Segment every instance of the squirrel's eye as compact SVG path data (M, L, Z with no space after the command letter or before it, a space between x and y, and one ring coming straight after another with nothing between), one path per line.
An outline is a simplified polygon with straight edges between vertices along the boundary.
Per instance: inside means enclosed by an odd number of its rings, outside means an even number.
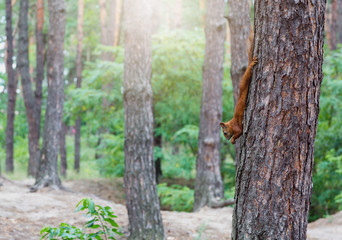
M225 133L224 131L224 135L227 135L226 131Z

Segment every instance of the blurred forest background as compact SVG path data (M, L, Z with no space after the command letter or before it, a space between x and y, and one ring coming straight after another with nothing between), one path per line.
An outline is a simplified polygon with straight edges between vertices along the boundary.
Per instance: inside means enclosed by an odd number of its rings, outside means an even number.
M61 167L62 180L108 178L124 177L124 115L122 90L124 59L122 20L122 1L118 1L115 8L111 7L109 0L105 9L101 8L98 0L84 0L83 42L82 59L82 86L77 88L76 61L78 36L77 31L78 1L66 0L67 13L64 56L65 100L63 117L64 133L60 136L62 154L60 160L66 162L66 171ZM157 140L154 148L155 160L160 159L162 174L158 188L162 208L180 211L192 211L194 199L194 188L201 98L202 69L205 43L204 27L205 9L202 1L198 0L179 1L159 0L154 15L154 22L152 40L152 76L154 123L154 135ZM313 177L314 184L309 221L335 213L342 208L342 130L341 126L342 110L342 23L335 16L337 0L327 4L325 59L323 67L324 75L320 96L321 108L315 146L315 163ZM1 174L11 179L27 179L29 157L28 142L28 126L21 81L18 81L14 128L14 170L6 169L6 131L8 88L5 67L5 46L6 42L5 23L5 0L0 5L0 93L0 152ZM225 197L230 198L234 197L235 171L234 159L235 148L222 137L221 145L221 170L225 188ZM233 90L230 72L230 38L227 30L223 88L223 120L228 121L232 117L234 109ZM36 19L36 1L31 1L29 8L29 62L32 83L35 83L36 55L35 29ZM79 115L81 119L81 134L80 167L75 169L75 125ZM19 13L19 1L13 0L13 8L14 56L18 56L16 44ZM47 83L44 77L41 122L44 123L47 88ZM44 20L43 37L47 40L48 21ZM338 9L342 10L342 2ZM46 19L49 11L45 11ZM114 25L107 24L115 21Z

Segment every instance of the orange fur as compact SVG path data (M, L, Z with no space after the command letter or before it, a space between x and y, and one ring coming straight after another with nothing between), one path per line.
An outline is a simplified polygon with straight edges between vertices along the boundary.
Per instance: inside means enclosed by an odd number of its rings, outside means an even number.
M233 118L229 121L224 123L222 121L220 124L224 135L227 140L231 138L231 143L235 145L235 140L239 138L242 134L242 122L245 108L250 80L252 75L252 71L254 66L258 62L256 57L252 58L253 54L253 41L251 41L254 37L251 32L250 37L250 42L251 46L249 52L249 64L243 76L239 86L239 95L235 109Z

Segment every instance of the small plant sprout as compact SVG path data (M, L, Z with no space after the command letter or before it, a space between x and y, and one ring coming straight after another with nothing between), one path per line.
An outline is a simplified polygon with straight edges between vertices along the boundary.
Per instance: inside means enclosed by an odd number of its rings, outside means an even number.
M87 212L87 216L92 218L83 225L87 229L95 229L98 231L94 233L85 233L83 229L72 226L66 223L61 223L59 228L45 227L43 228L40 233L42 235L41 239L58 240L56 239L69 240L73 239L88 240L99 240L103 239L107 240L110 239L115 240L116 235L124 236L119 230L119 225L115 222L114 218L118 218L114 214L113 210L109 206L103 207L99 205L95 205L94 201L90 198L84 198L77 204L75 212L86 210Z

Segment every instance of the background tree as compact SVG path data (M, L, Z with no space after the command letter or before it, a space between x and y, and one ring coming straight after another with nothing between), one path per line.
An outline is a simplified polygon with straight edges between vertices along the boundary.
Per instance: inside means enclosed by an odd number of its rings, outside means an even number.
M60 174L65 177L66 177L67 165L67 156L66 141L66 137L68 129L68 127L66 123L62 120L62 126L59 135L59 144L60 162Z
M38 135L35 141L38 146L40 137L41 115L42 101L43 97L42 84L44 78L45 56L45 42L43 30L44 24L44 16L45 12L44 5L44 0L37 0L36 7L36 63L36 80L35 78L36 84L35 95L37 110L37 115L38 125L37 127L38 131Z
M337 47L338 25L342 23L338 23L338 1L340 0L332 0L331 3L330 15L329 27L330 36L329 41L329 45L331 50L336 50Z
M77 45L76 66L76 76L77 80L76 84L76 88L81 88L82 80L82 52L83 30L83 26L84 4L84 0L79 0L78 5L78 32L77 37L78 35ZM81 126L81 118L80 116L76 119L75 126L75 156L74 169L78 172L79 172L80 166L80 148Z
M254 43L249 43L248 40L250 32L250 0L244 0L238 1L230 0L228 3L228 18L230 34L231 63L231 67L230 72L233 86L234 106L236 105L239 93L239 84L246 69L248 64L248 55L247 53L249 45ZM240 140L238 139L235 144L235 162L238 162L239 156L239 150Z
M312 182L314 143L316 132L319 109L319 99L322 77L324 21L325 0L313 2L271 1L267 2L257 1L255 5L255 55L260 60L254 70L255 74L250 85L250 93L244 120L244 132L241 142L241 156L237 170L232 239L254 239L258 238L267 239L306 239L306 231L308 220Z
M65 4L64 0L48 0L49 16L49 22L48 45L47 62L48 72L47 70L48 82L48 93L44 127L42 151L35 185L32 188L32 192L42 187L49 186L60 188L61 184L58 174L57 157L58 159L59 135L61 130L63 113L64 91L64 78L63 74L64 64L64 44L65 22Z
M125 122L125 185L130 228L130 234L129 239L164 239L164 231L160 211L159 200L157 194L153 156L153 124L152 103L153 95L151 85L151 53L152 7L148 0L127 0L124 2L125 40L124 87L123 98L124 96Z
M197 160L194 210L196 211L207 205L211 206L216 201L223 198L223 186L220 168L220 127L218 123L222 120L222 87L223 69L224 51L225 31L224 8L225 4L223 0L211 0L207 2L206 26L205 31L206 41L204 63L203 67L202 94L198 144L198 153Z
M28 18L29 0L20 0L19 32L18 49L18 60L17 58L19 72L21 77L22 88L26 110L28 126L29 130L29 146L28 146L30 155L29 160L28 175L35 176L36 172L38 156L39 152L39 132L40 134L39 121L40 123L37 105L32 88L31 79L29 69L29 57L28 53L29 49L28 32Z
M16 97L16 93L17 83L15 73L13 67L13 48L12 15L12 5L11 0L6 0L6 59L6 68L8 83L7 114L6 137L6 172L13 172L14 168L13 153L14 125L15 111Z

